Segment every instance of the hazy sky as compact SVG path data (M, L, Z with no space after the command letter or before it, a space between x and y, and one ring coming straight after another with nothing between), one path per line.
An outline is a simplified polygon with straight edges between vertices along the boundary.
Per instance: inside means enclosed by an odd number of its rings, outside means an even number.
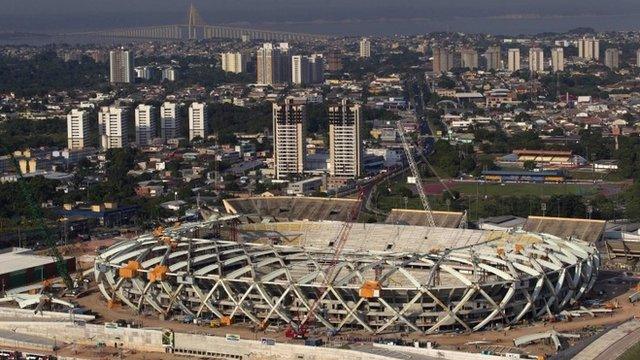
M640 29L640 0L375 0L123 0L0 0L3 10L0 14L0 31L57 31L98 29L181 23L185 21L187 4L194 2L204 19L211 24L240 24L247 26L304 30L306 25L316 33L323 29L323 23L328 33L333 33L332 24L345 29L351 28L358 29L357 23L370 23L365 28L374 30L376 21L381 23L381 33L394 32L394 21L426 22L430 25L446 26L451 30L468 31L466 21L484 20L483 27L499 26L506 21L517 28L517 21L530 22L531 31L540 26L539 32L546 31L546 27L561 28L565 26L591 26L601 30L635 27Z

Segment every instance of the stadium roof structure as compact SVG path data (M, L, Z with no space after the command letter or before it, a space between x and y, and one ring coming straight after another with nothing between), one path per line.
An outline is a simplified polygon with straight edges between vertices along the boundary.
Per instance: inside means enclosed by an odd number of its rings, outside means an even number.
M598 220L571 218L529 216L522 230L554 235L565 239L572 238L576 238L588 242L593 243L601 239L605 229L606 220Z
M319 221L326 220L345 221L349 220L350 214L353 207L359 205L359 200L352 199L307 197L283 196L276 196L272 197L256 197L227 199L222 201L227 212L233 214L253 215L261 217L269 217L276 221L285 221L300 220Z
M390 224L412 225L423 226L427 226L428 222L427 219L427 211L423 210L399 209L392 209L385 221L385 223ZM436 226L448 228L455 228L459 227L464 215L462 212L436 211L432 211L433 216Z
M303 235L290 243L232 241L213 239L193 238L193 225L164 230L164 234L149 234L117 243L96 256L94 275L100 291L107 300L121 302L135 311L154 311L165 316L182 315L217 318L229 322L247 322L256 326L294 324L311 319L328 330L361 329L371 333L391 331L409 331L426 334L455 330L475 331L496 326L505 326L558 313L578 300L594 286L600 264L600 254L594 245L578 240L565 240L555 236L520 231L502 232L378 224L355 224L343 251L336 255L331 239L341 227L340 222L301 222L292 223L256 224L241 225L281 231L287 226L299 226L293 230Z

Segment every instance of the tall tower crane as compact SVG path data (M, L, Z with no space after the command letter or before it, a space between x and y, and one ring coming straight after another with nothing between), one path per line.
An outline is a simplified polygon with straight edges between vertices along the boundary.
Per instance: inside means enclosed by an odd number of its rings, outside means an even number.
M398 132L400 136L402 143L409 165L411 171L414 178L415 178L417 190L424 209L426 210L427 216L427 225L431 227L435 227L436 226L431 206L425 193L421 177L415 160L413 156L412 151L406 136L403 125L403 122L399 120L396 123Z

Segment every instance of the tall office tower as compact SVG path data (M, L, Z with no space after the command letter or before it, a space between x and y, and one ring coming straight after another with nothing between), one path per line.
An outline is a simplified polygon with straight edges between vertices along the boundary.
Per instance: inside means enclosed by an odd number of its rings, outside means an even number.
M110 81L112 84L123 83L132 83L134 80L134 55L130 50L118 49L110 51Z
M291 73L292 66L291 64L292 60L290 48L289 44L285 42L278 44L278 48L281 54L280 71L279 69L280 77L280 83L289 84L292 80L292 71Z
M304 129L307 117L306 110L306 106L295 102L293 98L287 98L282 103L273 103L273 134L274 158L276 174L276 179L283 179L290 175L301 174L304 170L305 145L304 142Z
M599 60L599 52L600 54L599 46L599 40L592 38L588 38L584 37L578 40L578 57L588 60Z
M500 70L502 67L501 50L500 46L490 46L487 50L485 54L487 67L487 70Z
M551 51L552 67L554 72L560 72L564 71L564 49L560 47L556 47L558 48L553 48Z
M72 109L67 116L67 127L68 149L83 149L85 146L85 141L88 141L89 133L89 120L87 110Z
M607 48L605 52L605 66L609 67L611 69L615 69L619 68L619 49L615 48Z
M639 67L640 67L640 49L638 49L636 53L636 66Z
M325 60L322 54L312 54L309 58L310 73L309 78L310 76L310 82L316 84L324 82Z
M310 83L310 78L309 69L310 71L309 57L301 55L292 56L292 83L298 85L306 85Z
M358 178L362 173L363 165L362 161L361 106L356 104L351 104L344 98L341 103L329 107L328 111L329 125L329 171L330 175L339 177Z
M508 49L508 67L507 67L510 72L514 72L520 70L521 66L520 53L520 49L516 48L510 48L512 49Z
M367 58L371 57L371 43L369 39L367 38L362 38L359 43L359 57L362 58Z
M332 72L341 71L343 68L342 59L342 55L337 52L333 51L329 53L328 53L326 61L327 66L326 67L328 71Z
M489 46L486 53L484 55L487 60L487 70L498 70L502 69L502 56L500 52L500 46Z
M529 53L529 69L531 73L539 73L544 71L544 54L542 49L537 47L533 47L535 48L530 48Z
M221 54L221 66L223 71L234 73L243 73L247 71L247 64L249 60L249 55L239 52L225 52Z
M478 54L476 50L471 48L464 48L460 51L461 61L461 67L466 68L473 69L477 69L478 67Z
M178 138L180 134L179 130L181 121L179 113L178 104L169 102L164 102L160 108L160 116L161 138L165 141L169 139Z
M194 138L199 137L205 139L207 130L206 117L206 112L207 106L205 103L193 102L189 108L189 141L192 141Z
M138 146L145 146L150 145L153 138L155 137L156 121L155 107L150 105L140 104L135 108L135 128L136 142Z
M438 75L445 72L449 71L453 66L453 55L448 49L437 46L433 47L433 72Z
M115 106L110 106L108 107L101 107L98 117L99 132L101 144L101 148L104 150L116 148L121 148L127 145L128 140L127 139L128 134L126 120L126 108Z
M289 55L289 49L288 44L282 43L276 46L270 43L265 43L257 52L257 59L256 63L257 71L257 83L266 85L287 83L291 81L291 58Z

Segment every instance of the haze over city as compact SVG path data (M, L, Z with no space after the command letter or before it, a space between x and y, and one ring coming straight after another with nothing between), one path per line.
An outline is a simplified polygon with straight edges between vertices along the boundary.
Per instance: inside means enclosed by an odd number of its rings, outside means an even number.
M587 0L580 1L526 0L513 1L497 0L455 0L451 1L437 0L420 1L408 0L328 0L322 1L300 0L199 0L193 1L209 24L225 24L254 27L277 30L345 35L378 35L413 34L436 31L484 32L498 34L538 33L548 31L564 31L578 27L591 27L601 31L637 29L640 12L640 2L632 0L615 0L609 1ZM171 24L184 22L189 2L169 0L55 0L9 0L0 13L0 31L50 32L81 31L126 27Z

